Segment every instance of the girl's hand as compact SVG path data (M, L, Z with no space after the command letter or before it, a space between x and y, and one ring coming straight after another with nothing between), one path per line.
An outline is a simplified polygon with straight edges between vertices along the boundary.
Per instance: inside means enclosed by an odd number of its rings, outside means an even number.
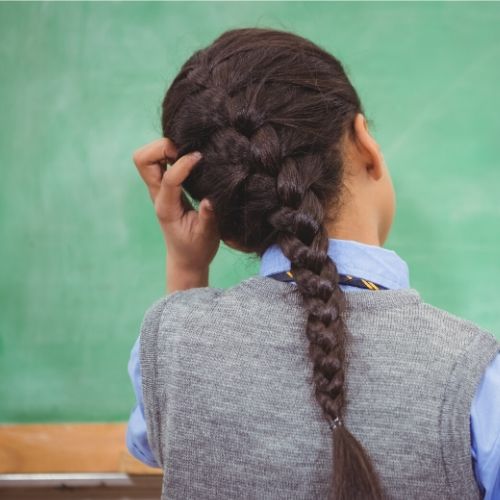
M192 270L206 270L216 254L220 243L220 237L216 226L214 214L207 199L203 199L200 203L198 213L192 206L183 193L181 185L200 159L195 154L190 153L177 159L177 151L172 141L167 138L160 138L134 151L133 160L149 191L166 242L168 259L181 269ZM173 163L167 171L164 166L168 163Z

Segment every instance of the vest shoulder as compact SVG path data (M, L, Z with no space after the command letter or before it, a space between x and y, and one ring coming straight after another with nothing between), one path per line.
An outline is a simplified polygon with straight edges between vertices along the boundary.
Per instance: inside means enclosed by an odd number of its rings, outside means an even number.
M493 333L474 322L451 312L447 310L433 305L422 300L418 307L422 317L427 318L432 321L436 328L441 330L454 332L454 335L472 340L474 338L480 337L487 341L495 343L500 347L500 343L495 337Z
M159 321L167 308L171 311L173 307L176 312L185 309L187 310L195 308L199 308L201 304L210 304L212 300L219 296L225 290L221 288L201 287L184 290L175 291L156 299L147 309L144 315L143 322Z
M256 284L260 284L262 277L258 276L252 276L232 286L226 288L220 287L197 287L173 292L159 299L156 303L163 303L167 302L171 304L189 305L191 307L198 303L206 304L220 299L232 297L247 300L253 296L259 299L265 291L255 286Z
M162 298L166 301L174 303L187 303L192 304L197 301L205 301L219 297L225 290L224 288L212 287L197 287L188 289L176 291L171 293Z

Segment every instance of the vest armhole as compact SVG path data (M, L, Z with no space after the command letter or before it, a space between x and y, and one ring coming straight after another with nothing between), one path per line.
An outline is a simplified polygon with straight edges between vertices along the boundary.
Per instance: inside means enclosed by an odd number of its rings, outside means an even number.
M489 364L494 358L500 349L500 345L493 335L486 331L482 330L474 333L472 339L457 357L454 363L444 391L443 400L440 416L441 451L446 477L447 486L450 492L450 498L481 498L480 491L475 478L473 467L471 452L470 411L475 392L483 374Z
M170 304L175 301L177 294L172 293L157 300L148 308L144 315L140 330L140 353L141 375L144 411L148 441L149 445L157 463L163 468L164 463L161 445L162 441L161 410L161 405L157 398L157 352L158 334L162 318L167 308L167 304Z

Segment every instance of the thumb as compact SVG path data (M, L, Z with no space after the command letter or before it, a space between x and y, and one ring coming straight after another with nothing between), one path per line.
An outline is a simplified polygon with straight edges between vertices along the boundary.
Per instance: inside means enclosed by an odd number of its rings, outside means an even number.
M215 214L212 207L210 201L205 198L200 202L199 209L199 213L200 221L203 227L208 229L215 225Z

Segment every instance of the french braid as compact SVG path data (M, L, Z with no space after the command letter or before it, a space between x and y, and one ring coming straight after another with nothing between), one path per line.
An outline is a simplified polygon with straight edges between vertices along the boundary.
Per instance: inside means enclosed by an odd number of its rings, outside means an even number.
M381 487L376 471L363 447L344 425L344 414L346 409L345 376L347 371L349 334L345 321L346 299L341 289L336 265L329 256L326 223L334 221L332 214L340 207L344 169L341 148L344 137L349 136L355 114L362 111L361 104L339 61L311 42L291 33L261 28L247 28L225 32L208 47L193 54L185 63L169 88L162 103L162 133L177 145L179 156L193 150L200 150L204 155L183 185L194 200L210 199L222 238L238 242L240 246L261 257L270 244L277 243L291 264L291 271L297 285L292 292L300 294L307 315L306 332L313 369L311 380L315 397L332 431L333 457L331 499L382 499Z

